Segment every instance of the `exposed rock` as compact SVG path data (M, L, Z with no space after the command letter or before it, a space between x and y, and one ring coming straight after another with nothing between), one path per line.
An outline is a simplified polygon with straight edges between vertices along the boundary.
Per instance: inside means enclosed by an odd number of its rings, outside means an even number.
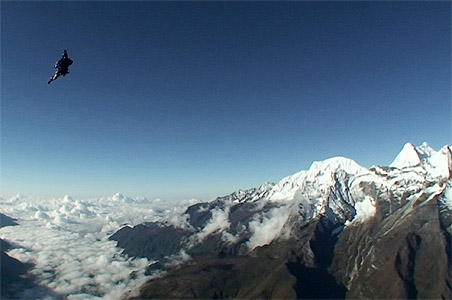
M348 226L343 230L334 250L335 254L332 265L329 269L348 289L347 297L352 298L406 299L423 298L434 299L447 298L451 295L450 284L450 255L448 259L447 241L439 223L439 218L435 198L406 214L407 209L401 209L380 223L376 218L358 226Z
M180 228L177 228L171 225L152 222L137 225L132 228L128 226L124 227L109 238L118 241L118 247L124 248L124 253L136 257L146 257L152 260L160 259L166 256L173 255L179 253L182 248L183 240L191 233Z

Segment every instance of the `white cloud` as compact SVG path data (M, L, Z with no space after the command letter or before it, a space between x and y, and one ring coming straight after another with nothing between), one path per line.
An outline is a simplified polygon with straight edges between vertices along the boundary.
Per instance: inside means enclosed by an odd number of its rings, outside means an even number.
M19 225L0 228L0 237L20 246L9 251L9 255L25 262L31 262L36 265L31 271L44 286L68 299L121 299L126 291L138 291L139 286L147 279L143 272L150 262L145 259L134 259L121 255L122 249L116 248L116 242L107 240L109 236L124 225L134 225L147 221L165 220L164 215L172 215L174 223L183 224L185 219L181 215L189 204L197 201L189 200L181 202L150 201L146 199L135 199L116 194L112 197L97 199L78 200L68 196L57 199L31 199L21 196L8 201L0 201L0 212L18 219ZM22 298L38 297L43 299L46 296L33 290L22 290ZM176 258L180 260L189 259L186 254L182 253ZM115 202L111 200L116 196Z
M222 240L228 243L232 244L237 242L240 236L239 234L235 235L234 235L227 231L223 231L222 234Z
M195 235L191 239L190 246L194 246L196 244L201 242L208 236L213 233L227 230L230 226L229 217L229 205L223 209L219 208L212 210L212 214L211 218L201 231Z
M289 215L289 210L285 205L283 206L274 208L269 211L265 213L259 214L249 223L249 229L252 235L247 243L247 245L251 250L259 246L270 244L273 240L275 238L280 235L286 222Z
M354 221L363 222L375 216L376 212L376 208L374 202L370 197L366 196L361 202L357 202L355 205L356 214L353 220Z

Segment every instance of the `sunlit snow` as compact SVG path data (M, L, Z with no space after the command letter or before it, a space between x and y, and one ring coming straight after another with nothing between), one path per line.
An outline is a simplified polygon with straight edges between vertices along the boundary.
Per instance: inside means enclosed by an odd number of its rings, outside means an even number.
M402 150L397 156L390 166L396 168L403 168L416 166L420 164L421 163L421 159L418 152L413 144L409 143L405 144Z

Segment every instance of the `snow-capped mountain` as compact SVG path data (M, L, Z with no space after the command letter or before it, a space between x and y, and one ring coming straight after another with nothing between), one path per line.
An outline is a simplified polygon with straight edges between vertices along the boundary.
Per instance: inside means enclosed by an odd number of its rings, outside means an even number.
M190 206L180 218L161 222L144 223L133 227L124 227L111 237L128 255L146 257L160 262L149 268L148 272L164 269L169 272L148 282L141 290L140 298L182 298L187 297L216 298L343 298L446 298L451 295L451 267L450 245L452 229L452 149L448 145L437 151L425 143L418 147L408 142L388 167L377 166L367 169L349 158L337 157L313 163L310 168L287 177L275 184L267 183L257 188L238 191L210 202ZM175 269L169 268L179 258L186 262ZM168 276L178 279L177 283L167 280Z

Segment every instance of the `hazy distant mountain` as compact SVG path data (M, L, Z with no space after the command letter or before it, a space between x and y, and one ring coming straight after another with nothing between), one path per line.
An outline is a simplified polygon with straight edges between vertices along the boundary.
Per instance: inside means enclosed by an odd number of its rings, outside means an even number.
M208 203L202 203L190 206L180 218L163 223L144 223L133 227L124 227L111 237L128 255L145 257L159 261L147 269L149 273L159 270L164 271L141 287L139 298L370 298L378 299L397 298L421 298L450 299L451 295L452 171L452 150L448 145L437 152L425 143L418 147L407 143L389 167L375 166L368 170L350 159L339 157L313 163L309 170L286 177L277 184L267 183L258 188L236 192Z

